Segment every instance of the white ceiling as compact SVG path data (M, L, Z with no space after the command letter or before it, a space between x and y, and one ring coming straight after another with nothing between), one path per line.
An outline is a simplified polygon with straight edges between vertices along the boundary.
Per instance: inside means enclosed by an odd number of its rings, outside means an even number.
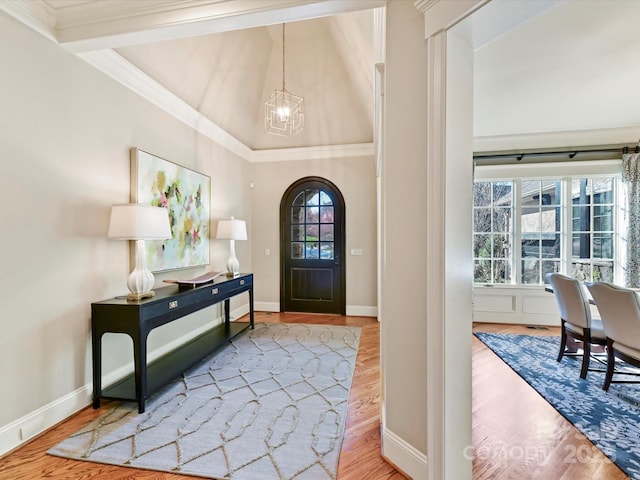
M166 88L195 126L210 121L208 128L242 154L296 147L371 144L373 137L374 7L383 6L382 0L58 0L35 0L28 2L0 2L0 8L104 70L116 78L125 71L139 83L158 85L156 94L146 96L154 101ZM635 20L640 18L640 1L618 0L494 0L471 17L467 24L476 48L474 82L474 134L475 138L619 128L640 132L640 97L633 88L640 84L640 66L636 61L640 47L640 37L634 31ZM263 102L282 82L281 21L287 21L286 60L286 82L289 92L306 97L305 132L291 139L264 134Z
M606 129L622 129L636 133L630 140L640 139L640 96L637 92L640 81L640 38L634 25L640 20L640 1L617 0L597 1L564 0L480 48L475 52L474 97L474 133L476 137L506 135L538 134L549 132L591 131Z

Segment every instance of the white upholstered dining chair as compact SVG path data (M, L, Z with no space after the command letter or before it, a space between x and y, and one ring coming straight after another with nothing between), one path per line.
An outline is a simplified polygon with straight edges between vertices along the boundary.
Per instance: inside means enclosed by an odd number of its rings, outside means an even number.
M592 344L606 345L606 338L601 319L592 315L588 297L581 282L575 278L558 273L548 273L546 278L552 289L560 312L561 322L561 336L560 349L556 360L560 362L566 353L567 338L570 337L583 343L582 364L579 378L586 378L590 361Z
M636 381L623 380L614 382L613 377L616 357L636 367L640 367L640 295L634 290L621 287L606 282L595 282L587 286L597 306L602 318L606 338L607 360L607 369L603 389L608 390L611 383L639 383Z

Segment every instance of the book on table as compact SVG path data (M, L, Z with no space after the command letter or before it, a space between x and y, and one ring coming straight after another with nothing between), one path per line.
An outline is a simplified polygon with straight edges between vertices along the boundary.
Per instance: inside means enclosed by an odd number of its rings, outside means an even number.
M177 284L181 288L193 288L213 282L214 279L223 274L222 272L211 271L199 276L187 279L168 279L162 280L167 283Z

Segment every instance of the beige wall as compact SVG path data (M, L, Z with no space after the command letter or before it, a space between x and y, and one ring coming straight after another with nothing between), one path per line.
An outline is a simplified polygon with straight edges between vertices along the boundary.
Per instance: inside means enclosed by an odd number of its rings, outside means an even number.
M280 262L279 211L281 198L289 186L301 177L318 176L328 179L338 187L344 196L346 212L346 292L347 314L376 315L376 190L375 165L373 157L358 157L286 162L253 163L251 176L254 187L251 191L253 210L251 238L254 274L256 278L256 308L278 311L280 298ZM351 249L362 249L363 256L350 256ZM265 249L270 250L270 255L265 255Z
M105 239L111 204L129 201L129 148L136 146L212 177L212 219L233 216L250 220L252 216L248 183L249 165L175 120L86 63L8 17L0 13L0 188L3 193L3 234L0 238L0 251L4 252L0 280L2 314L0 318L0 369L5 395L0 396L0 454L20 442L19 429L24 419L26 431L36 431L58 421L87 403L91 380L89 303L125 293L129 265L127 243ZM149 349L155 349L204 325L211 313L192 316L152 333ZM131 344L118 336L107 335L104 344L105 375L126 365L131 357ZM213 240L211 246L212 262L209 268L224 269L229 244ZM251 270L251 250L248 244L237 246L244 269ZM188 270L183 275L200 274L205 268ZM57 401L55 408L33 413ZM156 275L158 287L167 274Z

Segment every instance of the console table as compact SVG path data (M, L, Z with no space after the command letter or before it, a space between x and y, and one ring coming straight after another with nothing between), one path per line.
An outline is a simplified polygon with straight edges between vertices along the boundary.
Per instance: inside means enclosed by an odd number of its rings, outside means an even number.
M134 302L128 301L124 298L115 298L91 304L93 380L93 408L99 408L101 398L107 398L137 401L139 414L145 412L145 401L149 396L180 375L187 369L246 329L254 327L253 274L241 274L232 278L218 277L212 282L196 288L182 289L177 285L156 289L155 297ZM224 323L206 332L173 351L147 365L147 337L153 329L220 302L224 302ZM133 342L134 374L102 389L101 345L103 333L125 333L130 336ZM248 291L250 308L250 322L230 322L230 298Z

